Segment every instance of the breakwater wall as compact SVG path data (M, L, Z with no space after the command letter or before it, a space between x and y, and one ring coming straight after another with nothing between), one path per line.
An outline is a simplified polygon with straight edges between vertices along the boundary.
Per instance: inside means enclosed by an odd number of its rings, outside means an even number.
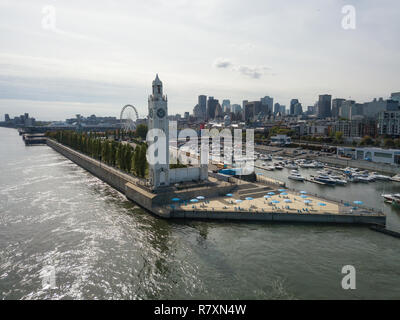
M147 210L161 217L169 217L169 211L157 206L157 203L163 201L163 197L158 197L161 199L157 199L157 194L154 194L139 186L145 183L145 181L141 179L133 177L92 158L50 139L47 139L47 145L89 172L125 195L130 200Z
M305 214L270 212L253 212L221 211L205 211L197 210L190 211L182 210L177 210L171 211L170 216L172 218L183 218L205 220L209 219L212 220L234 220L257 221L280 222L316 223L345 224L355 224L366 225L385 224L386 220L386 216L364 215L360 215L320 214Z

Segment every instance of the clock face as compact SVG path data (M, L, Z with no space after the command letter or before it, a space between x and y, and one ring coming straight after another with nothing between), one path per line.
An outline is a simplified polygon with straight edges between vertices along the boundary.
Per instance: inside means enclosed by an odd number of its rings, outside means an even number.
M160 107L157 111L157 115L159 118L163 118L165 115L165 110L161 108Z
M153 109L150 109L149 113L149 117L152 118L153 118Z

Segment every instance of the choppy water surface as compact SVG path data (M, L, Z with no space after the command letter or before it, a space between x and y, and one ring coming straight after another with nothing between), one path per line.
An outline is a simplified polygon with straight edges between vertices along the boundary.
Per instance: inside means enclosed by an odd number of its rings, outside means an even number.
M16 130L0 128L0 299L9 299L192 299L303 299L400 298L400 240L377 233L363 227L215 222L178 222L161 220L141 210L119 193L47 146L25 147ZM372 194L381 194L379 184L346 187L338 190L339 195L352 193L369 205ZM357 290L348 291L341 289L341 267L349 264L355 266L357 271ZM43 288L41 270L49 266L53 267L56 275L56 289ZM396 226L400 214L390 210L390 220ZM372 201L381 209L381 202Z

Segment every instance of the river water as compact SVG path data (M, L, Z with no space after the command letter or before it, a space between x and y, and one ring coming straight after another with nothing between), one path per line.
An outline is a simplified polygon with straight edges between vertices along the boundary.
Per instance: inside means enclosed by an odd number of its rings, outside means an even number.
M400 299L400 240L370 230L364 227L288 224L170 221L158 219L137 207L121 194L47 146L26 147L16 130L0 128L0 299L264 299ZM380 194L384 185L377 184L332 188L330 192L364 201L368 205L381 206ZM353 265L356 269L356 290L343 290L341 286L342 277L341 270L344 265ZM41 272L48 268L54 269L53 287L43 286ZM399 213L390 211L390 218L393 223L399 220ZM306 185L309 190L320 186Z

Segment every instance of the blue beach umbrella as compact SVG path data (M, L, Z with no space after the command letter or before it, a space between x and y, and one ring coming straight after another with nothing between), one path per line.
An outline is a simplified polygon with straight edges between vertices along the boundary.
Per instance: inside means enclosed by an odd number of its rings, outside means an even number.
M246 197L245 200L255 200L251 197Z
M263 173L257 173L257 175L263 175Z
M279 192L285 192L287 190L285 189L278 189Z
M190 202L195 203L199 201L198 199L191 199Z
M307 194L307 191L301 190L303 191L300 191L301 194Z
M275 195L275 193L273 192L268 192L268 195Z
M287 195L289 194L285 192L281 192L280 195Z
M322 202L318 203L318 205L322 206L326 206L326 204L324 203L320 203Z
M238 199L234 201L237 203L241 203L242 201L243 200Z
M174 202L178 202L182 199L178 198L172 198L172 201Z
M289 199L285 199L284 202L287 203L291 203L293 202Z
M364 203L361 201L353 201L354 204L358 205L362 205Z
M199 197L195 197L200 200L204 200L206 198L203 196L197 196Z
M233 195L234 194L229 193L225 195L228 197L232 197Z
M273 200L272 203L276 204L279 203L281 203L277 200Z
M304 199L308 197L309 196L303 195L299 196Z
M311 201L309 200L304 200L304 203L307 204L311 203Z
M268 195L264 195L264 198L269 199L267 198L271 198L272 197Z

